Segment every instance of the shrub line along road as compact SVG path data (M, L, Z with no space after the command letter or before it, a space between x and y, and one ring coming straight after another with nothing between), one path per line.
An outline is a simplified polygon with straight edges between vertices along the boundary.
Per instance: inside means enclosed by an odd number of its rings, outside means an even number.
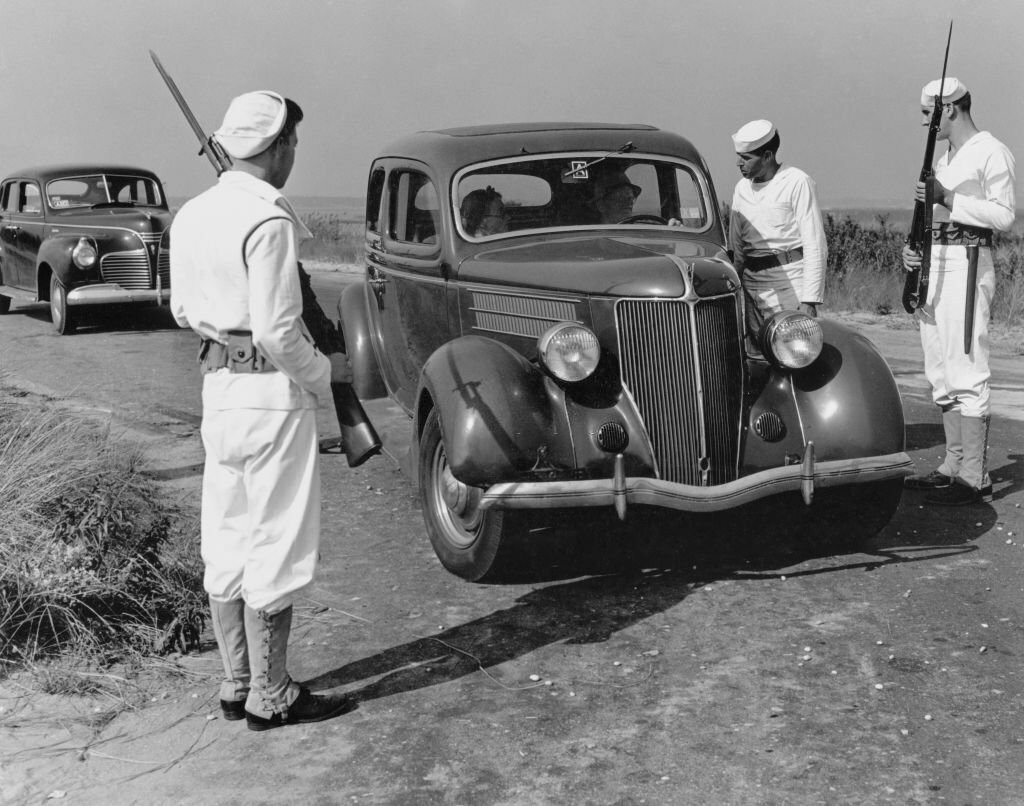
M990 458L996 493L991 505L949 510L923 507L923 495L908 492L894 520L860 553L762 536L768 524L751 519L723 533L633 521L623 530L561 530L544 562L550 570L525 584L472 586L442 571L426 539L415 494L393 462L383 457L353 471L338 457L323 457L324 544L321 579L298 608L292 640L293 674L318 689L341 688L359 698L359 710L337 720L257 735L219 718L215 697L219 662L211 643L199 655L176 659L187 673L173 677L140 708L123 710L106 700L60 700L26 693L19 680L0 681L0 801L36 803L59 791L68 803L159 803L604 804L1019 803L1024 764L1022 563L1024 559L1024 374L1019 356L996 354ZM1 319L0 382L106 419L114 431L147 443L153 473L171 496L197 502L201 469L199 389L194 334L174 329L166 315L151 325L145 312L106 316L74 337L53 336L45 306L17 307ZM923 379L916 332L850 317L890 360L903 394L910 454L921 469L936 466L942 450L942 428ZM395 458L405 451L408 421L392 404L375 400L366 406ZM315 289L328 312L351 271L313 271ZM625 545L645 557L644 570L622 571ZM329 409L320 410L322 433L335 433Z

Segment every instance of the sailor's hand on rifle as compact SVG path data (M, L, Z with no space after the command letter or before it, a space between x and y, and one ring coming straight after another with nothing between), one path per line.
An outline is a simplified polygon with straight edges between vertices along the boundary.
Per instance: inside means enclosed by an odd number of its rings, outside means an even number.
M951 209L953 192L949 191L933 176L925 180L918 181L915 193L915 199L922 203L926 203L926 184L931 184L932 199L933 203L941 205Z
M351 364L346 354L342 353L332 353L328 355L331 364L331 383L352 383L354 376Z
M919 251L914 250L910 245L905 245L902 250L902 260L904 269L909 272L919 270L922 264L922 256Z

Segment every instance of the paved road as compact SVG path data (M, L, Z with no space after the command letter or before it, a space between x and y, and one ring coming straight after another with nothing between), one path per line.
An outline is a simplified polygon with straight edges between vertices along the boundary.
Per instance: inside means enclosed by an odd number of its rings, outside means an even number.
M1024 387L1018 359L1005 355L996 363L997 397L990 452L996 494L993 504L949 511L924 508L922 495L908 493L894 520L860 553L844 553L786 540L784 512L775 527L752 518L728 526L632 522L623 530L560 524L537 550L547 570L523 585L470 585L443 572L423 533L416 495L390 460L377 458L358 470L324 459L324 561L318 586L296 612L291 672L318 688L343 687L361 701L355 714L320 724L256 735L215 717L216 652L180 660L193 673L145 707L96 721L105 703L62 704L56 716L34 699L0 715L0 762L13 802L39 802L52 790L66 791L68 803L228 803L515 804L1017 804L1024 770L1024 613L1022 609L1024 430L1016 397ZM51 335L45 311L17 310L0 319L0 370L7 381L77 406L102 409L157 444L167 485L195 494L199 386L193 362L194 337L161 322L117 322L66 339ZM941 451L941 424L925 393L914 333L860 324L892 363L904 395L909 451L922 468L934 466ZM403 419L384 403L370 411L397 452ZM317 272L314 287L328 309L346 276ZM623 558L640 554L644 567L632 568Z

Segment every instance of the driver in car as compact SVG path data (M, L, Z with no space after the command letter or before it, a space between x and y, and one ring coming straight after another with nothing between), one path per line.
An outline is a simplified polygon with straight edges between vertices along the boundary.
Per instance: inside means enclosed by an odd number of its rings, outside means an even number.
M615 224L620 223L632 216L634 204L642 189L631 182L624 171L618 170L598 175L594 182L592 204L600 216L599 224Z

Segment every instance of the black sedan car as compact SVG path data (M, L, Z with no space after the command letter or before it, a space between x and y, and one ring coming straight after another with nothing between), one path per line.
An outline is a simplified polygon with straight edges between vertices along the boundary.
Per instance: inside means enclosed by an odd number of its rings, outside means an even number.
M115 304L166 304L169 299L169 228L172 217L159 178L149 170L131 167L107 165L55 165L12 172L0 185L0 313L8 312L12 299L29 302L49 301L54 328L59 335L74 332L80 307Z
M427 531L442 565L470 581L497 577L515 558L517 538L548 520L552 510L604 509L625 520L635 508L718 513L773 500L789 501L794 524L827 501L865 538L892 518L908 468L900 394L885 360L866 338L834 321L784 310L756 334L745 334L740 279L727 254L723 220L705 162L690 141L646 125L537 123L470 127L417 133L384 148L370 166L365 231L365 281L345 291L339 309L361 397L390 396L410 414L414 457Z

